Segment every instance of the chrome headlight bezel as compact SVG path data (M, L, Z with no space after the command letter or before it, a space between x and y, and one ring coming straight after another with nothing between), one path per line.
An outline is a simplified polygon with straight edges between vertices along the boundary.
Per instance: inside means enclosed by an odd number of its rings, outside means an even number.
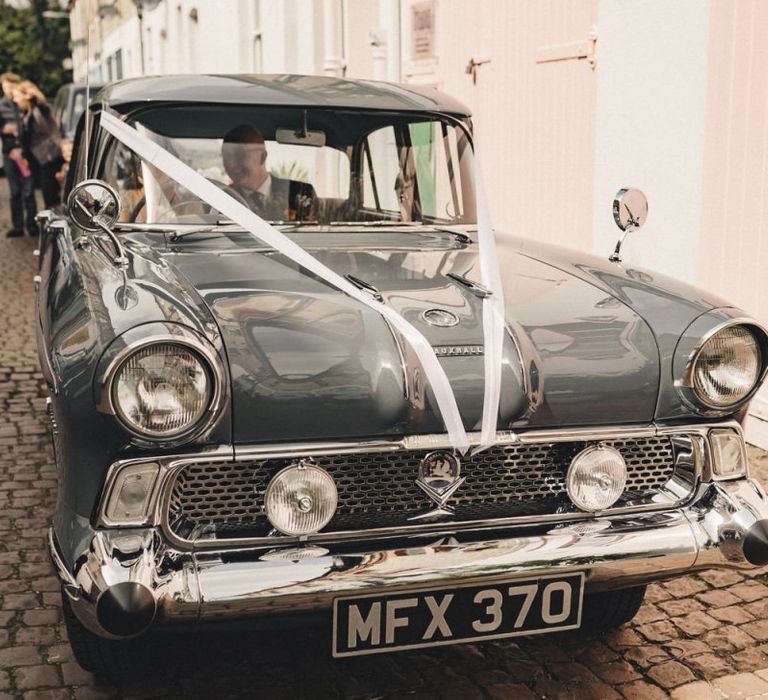
M130 343L113 358L101 379L101 397L99 409L116 417L120 425L134 437L134 441L143 444L161 446L182 444L197 437L214 422L221 409L224 378L220 362L214 351L189 333L181 334L155 335ZM165 433L139 430L124 419L115 395L118 377L125 363L137 353L150 348L155 345L175 345L194 355L206 372L210 386L209 395L206 408L194 423L179 430Z
M684 403L698 413L711 416L731 414L749 402L762 384L768 370L768 332L758 323L750 318L734 318L716 325L703 334L686 360L681 378L674 383ZM710 400L697 389L695 375L698 361L708 343L721 332L741 326L754 337L758 350L758 368L750 390L739 399L729 404L721 404Z

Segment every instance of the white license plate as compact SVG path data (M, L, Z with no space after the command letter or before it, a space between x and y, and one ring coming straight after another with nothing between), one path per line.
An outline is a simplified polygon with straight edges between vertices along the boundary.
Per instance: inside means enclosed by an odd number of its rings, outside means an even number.
M340 598L334 599L333 616L333 657L341 657L470 642L575 629L580 628L584 581L584 572L572 574L528 579L514 579L503 583L485 584L464 584L438 589Z

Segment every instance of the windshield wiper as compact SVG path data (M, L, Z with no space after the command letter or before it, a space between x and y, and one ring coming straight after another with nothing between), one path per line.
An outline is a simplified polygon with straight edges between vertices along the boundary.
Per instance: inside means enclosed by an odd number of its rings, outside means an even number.
M457 231L451 229L440 227L434 227L436 231L448 233L454 235L460 243L468 244L473 242L471 238L463 232Z
M492 291L481 284L473 281L457 273L449 272L447 276L467 287L474 295L482 299L486 298L492 295Z
M176 229L170 232L170 238L171 242L175 242L186 237L196 234L218 231L225 231L236 230L239 226L234 222L218 222L215 224L205 227L190 229Z
M281 228L281 232L291 232L304 227L345 228L366 228L381 227L385 226L390 227L405 228L424 225L421 221L410 222L394 221L390 219L385 220L365 221L332 221L328 222L312 221L290 222L269 222L276 226L285 224L286 228Z
M392 226L395 227L406 227L421 226L425 223L421 221L401 221L389 219L378 219L380 220L356 221L332 221L327 224L331 226L354 227Z
M372 221L333 221L326 223L318 221L268 221L267 223L278 228L285 234L305 228L317 227L336 228L360 228L367 229L376 227L399 228L405 228L422 227L451 234L461 243L472 243L472 239L464 233L451 228L419 221L406 222L385 219ZM237 223L227 219L220 219L214 224L198 228L186 229L176 228L171 231L171 241L174 242L194 234L221 231L244 230ZM167 231L170 226L159 224L140 224L136 225L128 224L121 224L119 230L160 230Z
M368 292L379 302L383 302L383 297L379 289L370 283L367 282L348 273L345 278L358 288Z
M289 222L279 221L273 221L267 222L276 227L279 227L281 232L290 232L304 227L319 226L324 226L321 222L314 220L304 220L302 221L293 221Z

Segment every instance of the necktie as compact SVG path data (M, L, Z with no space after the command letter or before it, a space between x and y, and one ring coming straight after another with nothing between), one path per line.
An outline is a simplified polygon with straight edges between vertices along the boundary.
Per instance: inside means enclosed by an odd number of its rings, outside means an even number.
M252 209L259 211L263 209L265 201L265 197L262 193L258 192L253 192L250 198L250 201Z

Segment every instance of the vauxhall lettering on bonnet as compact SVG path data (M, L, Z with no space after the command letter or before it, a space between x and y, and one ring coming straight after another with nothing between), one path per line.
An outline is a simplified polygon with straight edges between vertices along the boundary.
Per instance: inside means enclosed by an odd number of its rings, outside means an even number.
M135 668L148 631L178 621L259 618L324 611L334 637L328 656L369 654L570 629L593 630L619 626L636 615L649 582L714 567L756 567L768 564L768 502L759 484L749 478L741 421L768 368L768 334L758 322L709 294L635 268L621 241L641 235L649 204L637 189L621 188L612 206L620 241L598 258L540 246L534 226L525 241L493 230L474 151L471 114L463 104L433 89L313 76L195 76L141 78L114 83L100 91L78 127L67 189L67 211L42 215L35 324L41 368L47 384L60 491L48 545L59 579L68 634L78 664L102 676Z

